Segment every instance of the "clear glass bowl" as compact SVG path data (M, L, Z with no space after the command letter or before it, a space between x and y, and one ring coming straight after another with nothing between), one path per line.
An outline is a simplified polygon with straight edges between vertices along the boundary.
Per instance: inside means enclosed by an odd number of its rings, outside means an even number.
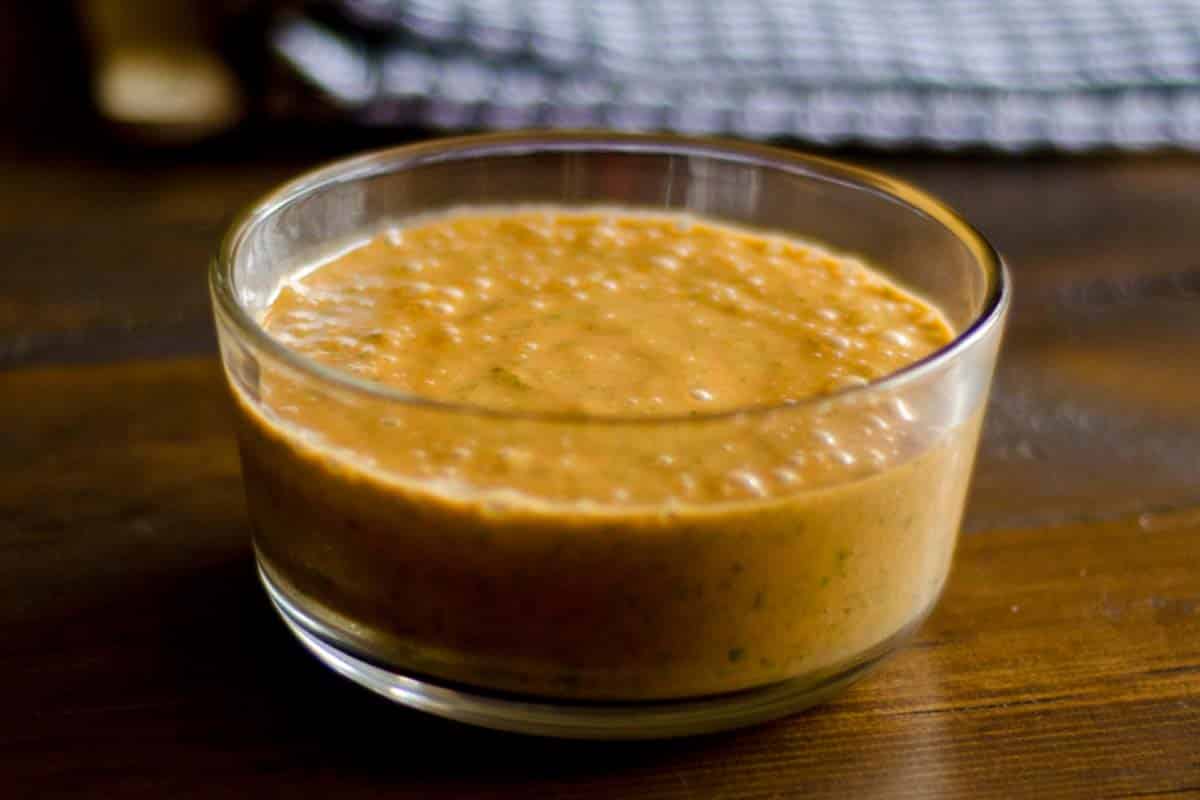
M628 738L686 735L739 726L787 714L825 698L880 661L910 634L934 606L949 570L1010 292L1003 267L985 239L939 201L891 178L827 160L759 146L661 136L531 133L440 140L361 155L303 175L264 198L232 225L210 274L221 354L234 400L246 489L262 582L286 623L305 646L334 670L401 704L483 726L563 737ZM457 206L531 203L677 210L812 240L866 260L940 306L958 332L953 342L924 360L868 385L784 406L762 406L696 416L628 417L509 412L438 402L369 383L293 352L262 329L258 319L282 278L363 237L407 218ZM758 497L680 503L661 480L640 480L653 469L683 469L696 481L779 474L793 458L817 465L804 485ZM453 485L389 456L419 448L451 472L456 451L498 459L518 448L524 469L458 474ZM315 428L290 415L281 398L296 390L321 399L339 422Z

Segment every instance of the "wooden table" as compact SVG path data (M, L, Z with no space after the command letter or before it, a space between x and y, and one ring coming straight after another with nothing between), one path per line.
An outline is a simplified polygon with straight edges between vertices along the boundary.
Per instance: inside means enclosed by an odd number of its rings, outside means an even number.
M332 676L301 651L275 618L253 577L247 520L225 395L214 353L204 272L220 231L239 206L312 160L310 156L272 158L268 142L189 161L114 155L6 154L0 174L0 460L0 797L195 797L232 796L346 797L779 798L802 797L1200 797L1200 161L1181 157L1063 160L896 156L862 159L921 183L962 208L1006 253L1019 289L980 458L957 566L944 601L913 644L876 674L821 709L745 732L663 743L599 744L548 741L473 730L394 707Z

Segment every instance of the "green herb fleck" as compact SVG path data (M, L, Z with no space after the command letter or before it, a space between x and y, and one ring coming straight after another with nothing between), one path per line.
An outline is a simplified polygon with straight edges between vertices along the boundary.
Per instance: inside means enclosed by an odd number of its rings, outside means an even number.
M764 603L764 592L760 590L761 591L756 592L754 600L753 607L756 611L762 608Z
M830 584L831 580L830 575L826 575L821 578L820 583L821 588L826 588Z
M527 390L532 387L522 379L514 372L502 366L492 366L489 372L491 379L510 388L522 390Z
M728 651L728 658L730 662L738 662L744 657L745 653L744 648L736 647L738 648L733 648Z

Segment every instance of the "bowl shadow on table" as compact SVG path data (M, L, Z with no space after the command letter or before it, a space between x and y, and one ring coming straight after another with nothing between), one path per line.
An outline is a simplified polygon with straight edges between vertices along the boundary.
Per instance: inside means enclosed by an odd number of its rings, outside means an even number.
M259 586L248 554L174 580L157 602L169 609L164 619L175 618L170 631L163 631L164 668L174 670L203 728L218 727L231 736L221 749L285 771L332 770L338 774L436 783L471 778L483 785L538 778L584 781L589 776L665 769L672 764L692 763L729 748L733 738L748 746L773 731L773 724L741 732L659 741L618 742L555 740L475 728L403 708L348 682L321 665L289 635Z
M448 721L400 707L342 679L318 663L286 631L255 581L249 560L222 565L219 575L196 576L197 584L218 581L230 586L228 615L204 613L197 625L210 627L206 635L179 641L181 660L214 658L211 677L227 688L210 687L226 728L237 732L240 752L257 752L256 760L298 778L308 774L317 781L336 775L339 782L470 789L472 796L504 791L504 787L535 780L551 786L584 786L616 792L635 787L668 796L685 789L683 796L707 796L711 791L735 789L747 778L742 769L751 763L776 773L770 778L778 787L836 788L832 776L859 773L855 786L861 790L884 790L908 771L902 765L863 771L859 762L879 755L851 747L825 746L828 737L845 737L848 709L851 715L871 714L876 702L855 700L856 694L790 719L733 732L662 741L596 742L551 739L490 731ZM921 730L941 723L927 718L916 723L880 717L876 731L902 727L917 733L920 748ZM770 766L785 748L791 751L785 771ZM222 639L230 645L214 652L201 642ZM187 596L178 601L190 607Z
M65 594L26 628L14 649L58 654L49 662L39 655L39 684L14 702L11 731L0 738L15 746L0 758L0 771L62 793L104 787L117 795L200 796L236 781L249 789L289 787L302 797L345 788L411 790L416 797L439 788L458 796L520 796L531 784L556 797L582 790L602 796L744 796L747 779L771 793L803 788L836 797L848 776L859 796L885 793L908 768L874 749L849 746L864 715L877 715L880 692L852 690L833 704L791 719L735 732L677 740L618 743L551 740L475 729L402 708L347 682L317 663L286 631L259 586L246 539L224 532L219 547L192 552L145 575ZM884 717L873 725L884 737L917 736L912 745L923 750L921 737L937 735L938 720Z
M436 779L464 777L500 781L510 778L576 776L656 764L666 759L719 745L728 735L644 742L597 742L554 739L493 731L446 720L400 706L352 684L321 665L291 637L256 584L247 603L254 611L246 617L242 635L254 641L261 654L252 676L258 686L245 688L259 692L275 717L290 720L280 727L287 729L290 743L302 749L315 748L341 769L359 770L378 776Z

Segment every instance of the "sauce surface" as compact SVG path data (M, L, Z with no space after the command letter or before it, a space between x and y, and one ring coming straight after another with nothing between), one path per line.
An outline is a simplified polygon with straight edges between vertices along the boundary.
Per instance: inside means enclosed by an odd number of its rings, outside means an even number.
M428 398L509 410L582 412L593 414L669 414L775 404L864 383L920 359L953 338L942 314L857 261L802 243L681 216L538 209L461 212L394 229L284 284L263 320L267 329L295 350L363 377Z
M618 416L600 423L553 417L503 416L347 394L285 370L262 369L249 391L237 389L241 450L260 563L273 584L307 612L328 638L402 670L477 686L549 697L641 700L705 695L807 676L816 682L871 656L931 608L949 569L982 411L939 412L956 399L878 392L851 402L785 404L877 378L931 353L954 335L940 312L861 263L803 243L686 217L623 211L513 208L468 210L416 221L351 248L286 280L262 319L271 335L318 361L423 397L503 411L565 411ZM781 404L767 413L707 415L702 412Z

